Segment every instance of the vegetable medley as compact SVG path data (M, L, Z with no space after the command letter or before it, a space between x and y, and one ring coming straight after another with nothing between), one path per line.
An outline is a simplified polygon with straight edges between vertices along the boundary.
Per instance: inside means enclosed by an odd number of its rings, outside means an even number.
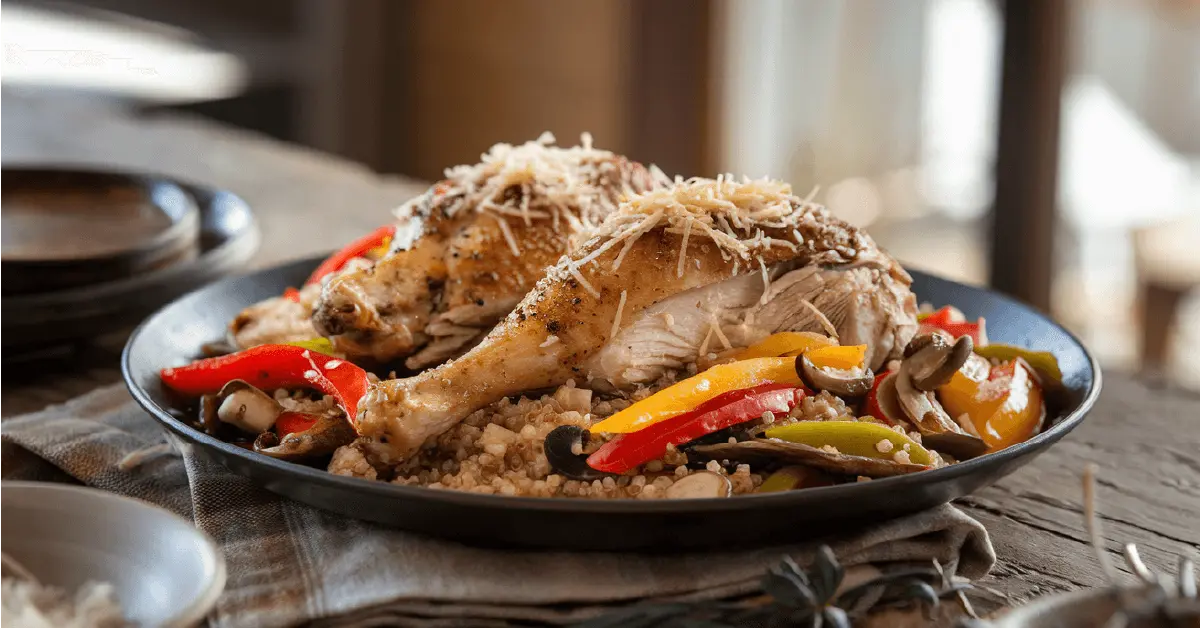
M645 475L667 457L685 455L688 473L677 472L669 497L726 496L736 492L777 492L897 475L943 466L1012 446L1036 435L1046 419L1046 388L1057 386L1062 376L1053 354L987 341L985 320L968 321L953 305L919 315L920 330L904 350L903 359L891 361L878 375L865 365L866 345L841 346L834 338L810 332L780 332L745 348L726 351L690 377L665 385L635 401L611 404L619 409L584 426L569 423L548 431L541 448L549 473L580 484ZM321 462L354 440L359 403L377 377L338 355L326 339L321 338L281 345L265 345L162 370L162 382L182 395L201 398L199 427L248 443L257 452L294 461ZM840 400L842 415L806 416L801 402L818 396ZM754 480L734 492L727 469L748 466Z

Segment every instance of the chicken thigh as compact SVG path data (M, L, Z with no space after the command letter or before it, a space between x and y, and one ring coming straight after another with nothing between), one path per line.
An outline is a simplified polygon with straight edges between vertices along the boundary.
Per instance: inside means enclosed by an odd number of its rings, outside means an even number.
M542 270L570 250L574 237L601 222L625 198L653 188L659 179L643 166L607 151L594 149L587 134L579 147L567 148L552 147L553 137L548 135L520 146L497 145L476 165L448 169L447 179L398 210L399 226L388 255L371 266L339 274L326 282L312 318L317 331L331 338L336 349L347 355L383 362L407 356L406 366L415 370L441 362L470 348L518 303L542 275Z
M380 382L370 389L359 408L358 429L368 450L382 463L399 462L477 409L513 394L560 385L569 379L622 389L650 382L668 370L692 363L709 347L743 345L778 330L825 330L881 346L873 362L896 356L916 329L916 306L907 275L862 232L832 217L825 209L794 196L786 184L768 181L735 181L721 178L678 181L672 186L632 198L597 228L586 243L558 261L505 319L464 356L410 378ZM822 290L811 288L818 279L838 288L837 296L823 300Z

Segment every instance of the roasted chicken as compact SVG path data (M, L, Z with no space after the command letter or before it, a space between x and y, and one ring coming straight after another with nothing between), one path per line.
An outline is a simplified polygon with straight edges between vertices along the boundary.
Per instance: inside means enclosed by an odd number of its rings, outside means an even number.
M385 362L407 356L406 366L414 370L442 362L472 347L520 301L542 275L544 269L569 250L576 235L599 224L623 199L652 188L666 177L656 176L641 165L607 151L594 149L587 134L576 148L553 147L553 137L548 134L521 146L497 145L484 155L480 164L448 169L447 179L398 210L399 227L388 254L373 265L338 274L325 283L312 318L316 331L332 339L336 349L350 357Z
M311 314L320 295L320 285L312 284L301 290L297 299L291 299L280 296L268 299L247 307L229 325L229 342L238 350L265 344L279 344L311 339L318 336L311 322Z
M559 260L506 318L464 356L410 378L380 382L371 388L360 407L358 426L364 445L380 463L397 463L477 409L510 395L557 386L570 379L597 388L629 389L723 349L747 345L778 330L820 331L872 347L871 366L898 355L917 329L915 299L909 288L912 279L863 232L832 217L825 209L793 195L788 185L769 181L738 182L721 178L684 181L632 198L597 228L587 242Z

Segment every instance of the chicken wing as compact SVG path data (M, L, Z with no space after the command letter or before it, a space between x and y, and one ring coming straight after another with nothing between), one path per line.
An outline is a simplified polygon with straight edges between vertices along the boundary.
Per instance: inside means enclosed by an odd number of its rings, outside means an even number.
M632 198L604 222L581 247L560 259L502 322L464 356L410 378L382 382L372 387L361 404L358 426L366 446L381 463L397 463L477 409L513 394L555 386L572 379L598 387L626 388L651 381L667 370L691 363L710 347L747 343L780 329L830 331L855 339L871 335L892 338L874 359L895 355L916 329L916 307L908 276L862 232L832 217L825 209L794 196L786 184L768 181L742 181L693 179ZM840 298L813 301L811 292L791 290L793 273L813 273L832 282L838 273L852 273ZM768 307L785 295L805 313L796 317L792 306Z
M569 148L552 147L553 137L548 134L521 146L497 145L484 155L480 164L449 169L446 180L397 210L400 224L388 255L371 267L339 274L326 283L312 317L316 330L332 339L336 349L352 357L361 356L383 362L407 356L406 366L414 370L441 362L470 348L512 309L542 275L542 270L568 251L575 235L600 223L624 198L654 188L658 179L640 164L592 147L590 137L585 134L580 146Z

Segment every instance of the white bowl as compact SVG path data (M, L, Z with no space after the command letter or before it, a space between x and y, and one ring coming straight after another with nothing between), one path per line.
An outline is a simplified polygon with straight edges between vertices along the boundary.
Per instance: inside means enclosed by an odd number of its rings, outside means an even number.
M198 625L211 610L224 587L226 576L224 558L214 542L189 522L165 510L134 499L94 489L67 485L31 482L4 482L0 487L0 517L3 523L0 545L5 553L28 569L40 582L74 592L88 581L110 582L128 620L143 626L186 627Z

